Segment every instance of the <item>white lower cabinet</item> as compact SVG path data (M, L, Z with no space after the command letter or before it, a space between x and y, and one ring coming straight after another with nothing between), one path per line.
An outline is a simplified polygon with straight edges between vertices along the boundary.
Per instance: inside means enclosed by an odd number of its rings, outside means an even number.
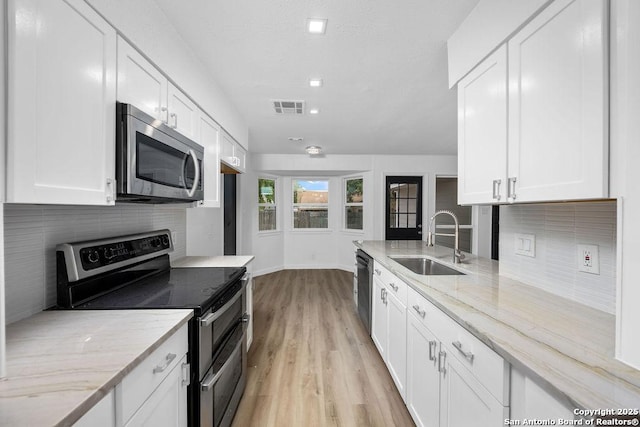
M372 313L372 338L378 350L383 358L401 396L405 400L406 389L406 284L396 278L383 267L376 262L374 266Z
M190 366L187 362L188 340L188 324L184 325L164 342L136 367L99 402L78 420L73 427L130 427L137 426L160 427L186 427L188 422L187 389L190 382Z
M509 414L509 364L498 355L415 291L408 289L407 338L407 406L417 426L464 427L472 425L491 426L501 425Z
M126 423L125 426L129 427L138 426L161 427L172 427L187 426L187 398L186 387L184 384L183 371L182 367L186 362L186 354L147 399L144 403Z
M574 420L573 408L569 402L563 401L546 390L539 385L529 377L514 367L511 368L511 408L510 418L514 420L533 419L553 419Z
M416 425L420 427L439 427L440 379L440 373L437 368L438 341L434 334L412 314L407 314L407 390L406 403L409 411Z
M176 427L186 426L188 421L187 410L187 387L189 383L189 366L186 362L186 356L188 348L188 333L186 323L132 371L115 387L116 426L131 426L145 425L157 427L168 426Z

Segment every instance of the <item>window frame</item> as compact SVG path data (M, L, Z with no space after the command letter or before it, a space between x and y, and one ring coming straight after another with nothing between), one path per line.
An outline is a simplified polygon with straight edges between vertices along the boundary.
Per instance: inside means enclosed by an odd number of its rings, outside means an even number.
M351 233L364 233L364 177L360 175L355 176L343 177L342 184L343 193L342 202L342 225L343 231ZM348 228L347 223L347 217L346 208L351 206L360 207L362 208L362 229ZM347 182L353 180L358 180L362 180L362 190L363 202L348 202L347 199L348 195L347 186Z
M260 180L266 180L273 181L274 195L274 203L264 203L258 202L257 213L258 222L257 227L257 234L265 234L278 233L282 230L280 230L278 218L279 218L279 202L278 189L279 179L278 177L266 176L261 175L257 177L257 184L259 185ZM275 228L268 230L260 230L260 219L259 221L261 207L273 207L275 211ZM258 200L260 197L260 188L258 188Z
M290 212L291 216L291 231L296 232L331 232L330 221L330 194L331 180L327 177L314 178L302 177L292 177L291 180L290 194L291 200L291 208ZM294 194L295 184L299 181L308 181L327 182L327 203L294 203ZM326 208L327 214L327 226L323 228L313 227L315 228L300 228L295 226L295 207L321 207Z

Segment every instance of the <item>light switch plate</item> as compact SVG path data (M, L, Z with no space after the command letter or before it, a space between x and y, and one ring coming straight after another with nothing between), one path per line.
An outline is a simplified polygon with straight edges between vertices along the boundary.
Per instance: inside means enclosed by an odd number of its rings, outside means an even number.
M599 249L598 245L578 244L577 249L578 269L579 271L599 275L600 273L599 264Z
M520 255L531 257L535 257L535 235L531 234L515 234L515 254Z

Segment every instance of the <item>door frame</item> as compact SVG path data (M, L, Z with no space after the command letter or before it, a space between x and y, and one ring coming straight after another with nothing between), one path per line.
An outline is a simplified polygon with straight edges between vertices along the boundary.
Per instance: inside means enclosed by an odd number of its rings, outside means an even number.
M381 191L381 215L382 221L380 221L379 230L378 228L382 240L386 239L386 182L388 176L422 177L422 216L423 234L422 240L426 241L426 234L425 227L428 226L428 220L432 214L431 209L435 202L435 180L428 179L434 174L425 173L424 171L411 173L406 171L398 172L386 171L382 173L382 181L378 191ZM433 196L432 200L429 196Z

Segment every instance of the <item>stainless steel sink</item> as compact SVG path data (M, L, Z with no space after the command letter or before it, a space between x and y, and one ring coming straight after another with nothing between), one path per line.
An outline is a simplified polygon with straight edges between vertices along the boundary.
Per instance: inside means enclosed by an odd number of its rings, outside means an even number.
M424 275L464 275L464 273L458 271L424 257L392 257L390 258L417 274Z

